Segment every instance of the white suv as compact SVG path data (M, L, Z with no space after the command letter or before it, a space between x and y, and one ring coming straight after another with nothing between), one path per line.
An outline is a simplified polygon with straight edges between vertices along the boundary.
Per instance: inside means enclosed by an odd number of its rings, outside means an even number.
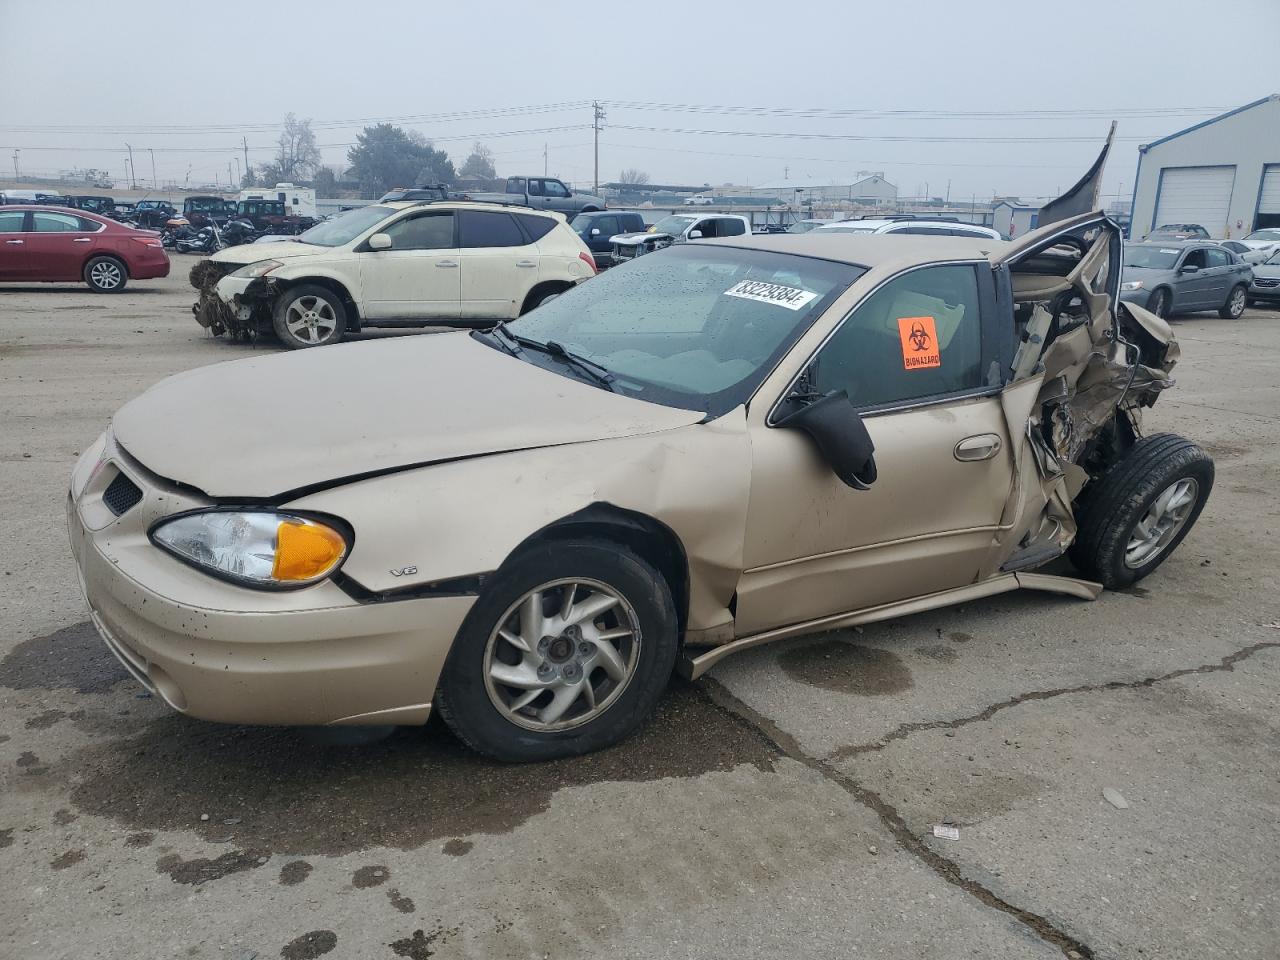
M334 343L363 326L401 326L434 323L464 326L484 326L516 317L595 274L595 263L587 247L559 214L500 205L460 202L392 202L362 207L320 224L291 241L230 247L193 269L192 282L203 295L193 310L199 322L213 331L252 334L273 330L286 346L294 348Z
M849 220L818 227L810 233L815 236L828 232L879 234L900 234L930 236L956 236L1000 240L1002 236L993 229L974 224L950 220L911 217L891 218Z

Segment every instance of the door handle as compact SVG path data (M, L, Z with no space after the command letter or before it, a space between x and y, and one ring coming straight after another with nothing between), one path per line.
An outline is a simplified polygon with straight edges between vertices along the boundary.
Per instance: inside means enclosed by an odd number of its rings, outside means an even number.
M24 241L20 239L12 239L6 241L7 244L11 244L20 245L24 243Z
M458 267L458 263L456 261L448 260L443 260L441 261L437 261L435 265L440 268L454 268Z
M93 239L89 238L76 238L71 242L78 243L91 243Z
M528 268L532 268L537 266L536 262L529 260L521 260L516 263L517 267Z
M987 460L994 456L1001 448L1001 440L998 435L989 433L972 436L959 441L955 446L954 455L958 461L966 462Z

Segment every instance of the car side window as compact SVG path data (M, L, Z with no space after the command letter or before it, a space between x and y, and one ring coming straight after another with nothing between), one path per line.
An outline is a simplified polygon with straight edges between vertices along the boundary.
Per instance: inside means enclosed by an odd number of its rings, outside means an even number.
M609 237L621 232L616 217L601 217L592 221L592 229L600 229L600 235L604 237Z
M1209 268L1228 266L1232 260L1230 253L1222 249L1209 249L1205 251Z
M732 218L720 218L717 222L717 236L722 237L736 236L746 234L746 229L744 223L740 220Z
M524 193L527 191L525 178L510 178L507 182L506 193Z
M954 393L983 387L980 304L975 267L967 265L938 265L910 271L883 284L854 310L820 351L809 369L809 383L817 394L845 390L855 407L863 408Z
M86 228L82 225L85 221L78 217L72 215L53 212L38 212L33 214L33 231L39 233L78 232L85 232Z
M1194 266L1203 270L1206 266L1206 259L1205 255L1206 251L1203 249L1199 249L1188 252L1182 264L1183 267L1188 266Z
M705 219L694 224L688 232L690 235L695 231L700 232L702 238L713 238L717 236L714 219Z
M529 214L515 214L516 219L522 226L530 241L535 242L541 239L554 228L556 221L548 217Z
M531 179L528 183L528 194L532 196L544 196L543 181L535 179Z
M16 233L23 232L23 227L25 215L25 211L0 211L0 233Z
M567 189L558 181L550 180L545 180L544 184L546 196L556 198L565 198L569 196Z
M458 212L460 230L460 247L467 248L510 247L524 246L525 241L515 222L509 214L505 213L465 210Z
M434 212L403 219L389 226L384 232L393 239L393 250L420 250L449 249L454 247L454 215L450 212Z

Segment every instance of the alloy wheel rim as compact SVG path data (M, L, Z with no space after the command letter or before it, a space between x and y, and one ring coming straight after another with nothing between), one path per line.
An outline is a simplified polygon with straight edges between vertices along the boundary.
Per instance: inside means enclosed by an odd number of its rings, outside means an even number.
M113 288L119 284L121 278L120 269L114 264L107 262L101 262L94 265L91 271L91 275L96 285L105 289Z
M616 702L634 677L639 660L641 637L638 618L625 596L606 584L583 577L549 581L527 592L507 609L489 636L482 665L486 692L498 712L513 724L534 732L553 732L579 727L600 716Z
M1243 313L1245 306L1246 295L1244 290L1238 288L1233 292L1231 300L1230 310L1233 315L1237 316Z
M1132 570L1143 566L1162 554L1186 524L1198 500L1198 482L1193 478L1185 477L1175 481L1160 493L1134 528L1125 550L1125 565Z
M320 297L312 296L303 296L294 300L286 309L285 318L286 327L293 336L300 341L312 344L322 343L331 337L336 329L337 321L332 305Z

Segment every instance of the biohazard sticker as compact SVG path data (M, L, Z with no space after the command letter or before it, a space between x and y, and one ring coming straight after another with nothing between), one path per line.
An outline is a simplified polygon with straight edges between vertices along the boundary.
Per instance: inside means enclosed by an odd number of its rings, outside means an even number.
M940 350L937 339L934 318L929 316L901 318L897 319L903 356L904 369L910 370L941 367Z
M759 281L746 280L725 291L725 295L745 299L781 306L794 311L799 310L818 297L816 293L793 287Z

